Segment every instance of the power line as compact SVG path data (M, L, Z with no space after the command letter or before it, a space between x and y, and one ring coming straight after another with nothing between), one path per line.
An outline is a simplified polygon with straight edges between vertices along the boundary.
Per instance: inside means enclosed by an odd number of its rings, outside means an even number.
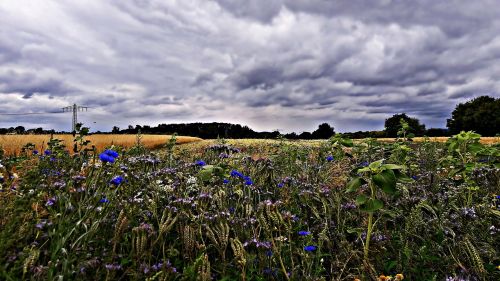
M64 113L62 112L27 112L25 113L0 113L0 115L4 116L8 115L6 116L13 115L34 115L47 114Z

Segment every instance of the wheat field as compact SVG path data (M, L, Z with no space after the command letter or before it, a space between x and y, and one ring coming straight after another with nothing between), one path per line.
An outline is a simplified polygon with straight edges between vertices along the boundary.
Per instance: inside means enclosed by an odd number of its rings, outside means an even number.
M0 135L0 147L4 150L5 154L10 155L19 154L23 146L29 143L35 144L36 149L40 151L45 149L50 138L50 135ZM133 146L137 141L137 135L113 134L95 134L86 137L86 139L91 141L90 145L94 145L98 151L103 151L107 146L113 145L122 146L128 148ZM163 146L172 137L169 135L141 135L141 143L147 148L153 149ZM54 135L54 138L62 140L67 147L72 148L74 136L70 134L64 134L62 135ZM201 139L196 137L180 136L176 136L176 144L182 144L200 141Z

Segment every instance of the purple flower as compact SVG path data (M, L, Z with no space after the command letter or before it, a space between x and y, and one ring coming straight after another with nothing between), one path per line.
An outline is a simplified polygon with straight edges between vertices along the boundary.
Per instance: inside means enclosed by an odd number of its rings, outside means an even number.
M47 149L47 150L44 151L45 156L46 155L50 155L51 153L51 151Z
M117 176L113 178L110 182L112 184L116 186L120 185L123 181L124 180L123 177L119 176Z
M270 257L274 254L273 253L271 250L267 250L266 252L266 256L269 257Z
M284 186L284 182L280 182L277 186L280 188L282 188Z
M39 151L38 150L34 150L33 153L33 155L38 155Z
M105 267L107 270L121 270L122 268L122 266L118 264L114 263L116 264L106 264Z
M334 160L334 157L331 155L330 155L326 157L326 161L330 162Z
M318 247L311 245L307 245L309 246L305 246L304 249L306 251L311 252L316 250L317 248Z
M358 165L361 167L365 167L369 165L370 164L366 161L362 162Z
M56 197L51 197L53 198L48 199L46 203L46 206L50 206L54 205L56 201Z
M99 203L109 203L109 201L105 196L104 198L100 199Z
M224 179L223 182L224 184L228 184L230 181L228 179Z
M310 232L308 231L300 231L299 230L298 235L302 236L306 236L310 234Z

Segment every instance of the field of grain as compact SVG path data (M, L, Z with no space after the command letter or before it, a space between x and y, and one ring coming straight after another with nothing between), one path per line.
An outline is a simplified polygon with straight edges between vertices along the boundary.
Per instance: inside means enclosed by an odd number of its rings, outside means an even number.
M35 144L37 150L43 150L45 149L50 138L50 135L0 135L0 146L7 155L19 154L22 147L28 143L32 143ZM91 141L90 145L95 145L98 151L102 151L106 147L113 145L122 146L128 148L134 145L137 141L137 135L109 134L94 134L85 138ZM170 135L142 135L140 141L145 147L151 149L158 148L165 144L171 137ZM62 135L54 135L54 138L62 140L67 147L72 147L74 137L70 134L66 134ZM182 144L200 141L200 138L184 136L176 136L176 144Z

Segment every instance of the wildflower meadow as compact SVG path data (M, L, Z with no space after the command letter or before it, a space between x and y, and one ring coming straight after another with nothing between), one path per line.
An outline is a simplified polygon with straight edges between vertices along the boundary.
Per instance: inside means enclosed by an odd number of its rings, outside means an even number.
M479 134L463 132L442 143L425 140L415 144L402 128L399 139L392 143L382 143L374 139L352 140L337 134L328 140L311 142L285 140L236 142L221 139L181 145L175 145L175 136L160 149L148 150L139 142L130 148L111 146L102 151L89 148L85 130L80 129L70 150L55 138L42 150L28 144L17 156L1 155L0 220L0 280L423 280L500 280L500 144L481 144Z

